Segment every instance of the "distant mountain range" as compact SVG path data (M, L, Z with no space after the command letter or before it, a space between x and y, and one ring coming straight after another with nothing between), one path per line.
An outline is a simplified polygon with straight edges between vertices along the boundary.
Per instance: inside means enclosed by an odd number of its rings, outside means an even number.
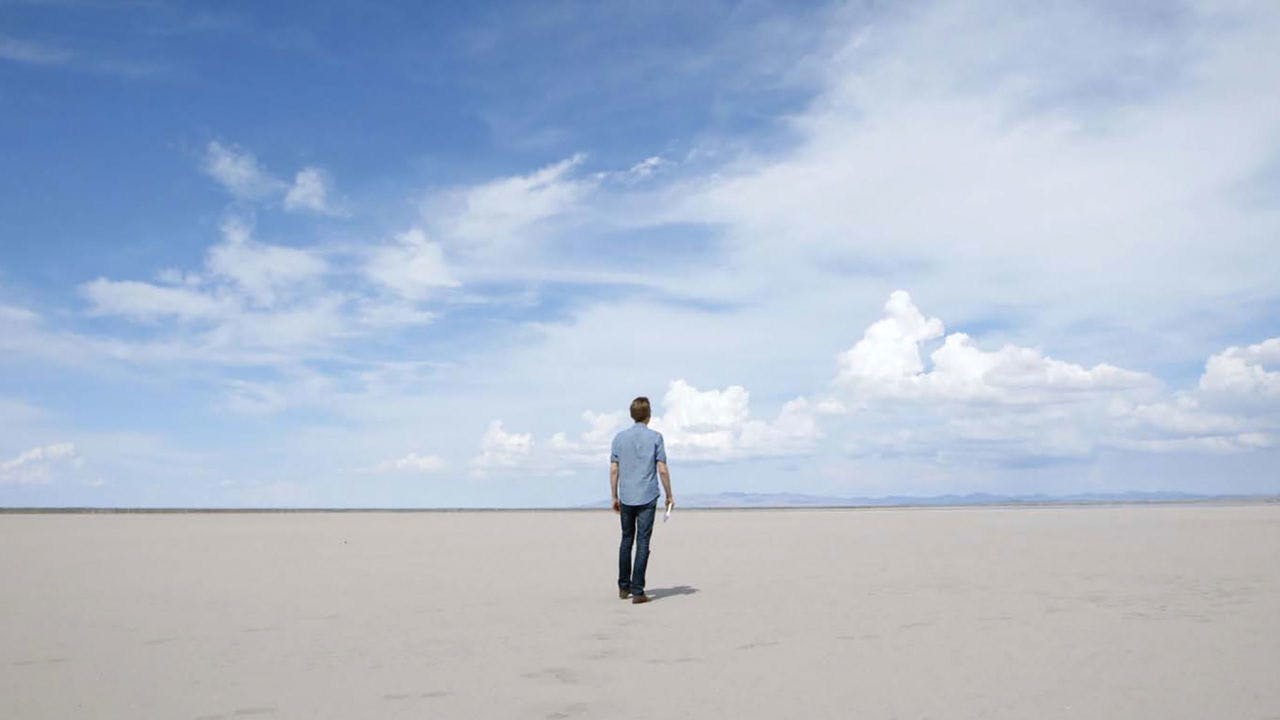
M1169 492L1130 491L1118 493L1087 493L1067 495L1032 494L1028 495L1005 495L978 493L960 495L918 496L842 497L789 493L764 493L726 492L715 494L676 495L680 508L774 508L841 507L935 506L1030 505L1132 503L1161 503L1240 500L1280 502L1280 498L1273 496L1212 495ZM608 507L609 503L605 501L582 506L587 508Z
M1090 493L1067 495L1003 495L980 493L961 495L918 496L843 497L788 493L725 492L716 494L677 495L679 507L689 509L816 508L985 506L1184 503L1215 502L1280 503L1280 495L1216 495L1173 492L1130 492L1118 493ZM31 513L296 513L319 512L515 512L561 510L592 510L610 507L607 500L571 507L486 508L482 507L87 507L0 507L0 514Z

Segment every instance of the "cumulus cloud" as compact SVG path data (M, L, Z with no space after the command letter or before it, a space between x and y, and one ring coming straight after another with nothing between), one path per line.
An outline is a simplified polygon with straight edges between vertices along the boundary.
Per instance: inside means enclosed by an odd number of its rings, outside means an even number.
M1149 403L1116 401L1109 410L1116 432L1104 441L1118 448L1157 452L1185 450L1219 452L1234 452L1267 448L1277 445L1275 433L1279 424L1274 417L1270 419L1229 414L1213 409L1193 394L1181 393L1170 399Z
M236 199L255 201L281 201L284 210L294 212L307 212L324 215L343 215L343 210L335 205L332 196L332 180L323 169L312 166L304 167L296 173L292 184L269 171L252 152L236 145L211 141L207 146L201 167L204 172L220 184Z
M1152 451L1191 450L1232 452L1280 446L1280 372L1266 369L1280 363L1280 338L1270 338L1254 345L1227 348L1210 356L1195 388L1176 393L1172 397L1146 403L1118 401L1110 408L1112 417L1122 432L1114 439L1119 446Z
M1008 345L991 351L980 349L966 333L945 334L943 320L923 314L904 290L894 291L884 306L884 317L872 323L854 346L838 355L838 372L833 381L837 402L831 409L855 413L850 446L854 453L878 455L886 452L926 457L1001 462L1017 461L1021 458L1081 458L1105 443L1112 427L1107 405L1121 399L1144 400L1158 390L1159 383L1149 375L1102 364L1089 368L1045 356L1037 349ZM926 343L942 343L928 355L928 365L921 352Z
M253 153L234 145L226 145L212 140L207 146L202 168L204 172L218 182L233 196L240 199L261 200L275 195L285 190L287 184L267 171L258 161Z
M906 291L894 291L884 307L885 316L871 325L857 343L838 357L839 371L834 383L856 403L874 399L1009 403L1039 403L1071 400L1091 393L1149 389L1159 384L1152 376L1102 363L1090 368L1046 357L1038 349L1006 345L992 352L977 348L969 336L958 332L945 336L942 345L930 354L932 368L926 371L920 350L925 343L942 337L945 329L940 318L926 318L914 304Z
M47 484L60 468L81 466L83 462L72 443L57 443L43 446L34 447L20 453L12 459L0 462L0 484Z
M833 383L839 404L830 408L834 412L860 414L873 426L902 428L898 431L875 430L857 439L858 453L900 452L926 456L1013 461L1023 458L1084 458L1103 448L1157 452L1180 450L1231 452L1274 447L1280 420L1280 397L1269 393L1276 374L1265 366L1276 361L1280 338L1211 355L1196 388L1171 394L1151 375L1102 363L1089 368L1048 357L1035 349L1009 345L990 351L981 349L964 333L945 335L942 320L922 314L905 291L894 291L884 308L885 316L868 327L861 340L838 358L839 371ZM927 367L920 350L925 344L942 339Z
M749 407L749 393L744 387L735 385L721 389L699 390L683 380L674 380L669 385L660 405L662 412L653 418L651 426L662 433L670 451L690 460L725 461L751 457L800 453L810 450L821 436L810 402L802 397L787 402L773 421L752 418Z
M518 354L517 362L480 358L456 387L501 368L525 380L594 372L592 397L619 372L659 365L644 382L703 376L712 390L675 380L655 410L675 457L720 461L786 453L915 454L932 458L1087 457L1099 448L1248 450L1274 439L1276 371L1271 341L1213 354L1197 388L1171 395L1140 368L1205 358L1206 349L1157 361L1158 351L1123 352L1088 335L1087 321L1114 326L1119 340L1139 347L1152 328L1184 330L1188 347L1205 335L1180 323L1213 298L1274 296L1275 227L1265 159L1275 156L1276 13L1263 6L1192 6L1160 19L1068 3L1026 14L981 1L870 14L831 30L841 47L816 49L809 59L824 83L814 101L781 120L786 142L749 142L750 152L672 165L650 158L618 173L587 175L580 155L535 170L435 193L422 205L424 227L340 263L229 232L197 277L175 273L159 284L100 279L82 288L97 314L181 322L176 334L242 362L246 349L291 349L261 356L289 362L352 337L432 320L428 300L485 266L546 282L564 258L548 250L545 270L506 250L536 239L551 247L619 204L648 222L684 223L715 237L714 248L660 264L666 287L692 288L707 304L584 301L545 335L563 340ZM211 142L204 170L235 197L313 213L332 209L333 182L317 168L274 173L242 147ZM596 462L626 418L619 413L585 413L585 431L533 436L489 426L475 470L533 465L546 457L584 464ZM955 323L1010 304L1034 309L1009 344L953 331L897 293L860 340L820 331L880 303L884 288L928 286L933 308ZM754 418L749 401L808 393L830 376L831 351L841 346L831 397L798 396L772 417ZM287 401L267 386L245 384L230 391L242 411L271 411ZM681 340L680 352L652 360L650 336L632 331L640 319ZM372 350L421 359L424 348L387 333ZM1033 344L1052 338L1054 358ZM570 421L584 403L560 406ZM5 328L34 326L3 317Z
M557 432L551 436L548 446L558 462L563 462L587 465L594 464L602 466L608 463L611 444L614 435L632 422L629 416L624 412L600 413L585 410L581 416L588 428L575 439L570 439L565 432Z
M1273 403L1280 400L1280 370L1268 370L1268 366L1280 366L1280 338L1271 338L1260 343L1244 347L1231 347L1210 357L1198 384L1199 390L1205 394L1242 402L1264 401Z
M421 228L413 228L397 236L393 244L385 245L372 252L365 265L364 271L370 279L407 299L422 300L443 288L455 287L459 284L450 273L441 244L429 240Z
M343 212L333 205L330 197L331 189L331 181L327 173L317 167L307 167L297 172L295 179L285 195L284 208L291 211L303 210L325 215L339 215Z
M730 386L723 389L700 390L679 378L670 382L661 402L657 403L649 426L662 433L674 463L682 460L720 462L756 457L798 454L811 450L822 434L817 424L815 410L807 399L797 398L787 402L773 421L751 417L748 391L741 386ZM549 448L556 462L589 465L606 463L614 435L632 422L624 412L600 413L586 411L581 416L589 427L574 440L561 431L550 438Z
M773 421L749 420L743 424L737 442L746 455L763 456L776 456L807 453L815 449L817 442L825 436L817 420L820 415L830 412L830 408L821 402L815 403L809 399L801 397L786 401Z
M843 384L874 384L880 382L896 384L902 379L920 375L924 368L920 355L920 343L940 337L944 331L942 321L937 318L926 318L913 303L906 291L894 291L884 308L885 317L871 325L858 343L839 357L840 371L836 382Z
M481 452L472 459L472 476L477 477L485 477L491 470L515 468L527 460L533 454L534 442L532 433L509 433L504 428L501 420L492 420L481 440Z

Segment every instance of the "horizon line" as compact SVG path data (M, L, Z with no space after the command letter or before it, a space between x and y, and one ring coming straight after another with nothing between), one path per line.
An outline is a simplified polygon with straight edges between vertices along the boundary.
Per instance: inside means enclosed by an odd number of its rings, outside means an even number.
M962 498L983 495L976 493L965 496L920 496L920 502L808 503L799 504L693 505L675 507L687 511L793 510L859 510L924 508L1094 506L1139 505L1181 505L1239 503L1255 504L1280 502L1280 493L1203 495L1186 494L1162 498L1125 497L1125 492L1110 498L1105 495L1079 496L991 496L993 500L964 502ZM280 513L433 513L498 512L595 512L610 509L608 503L599 505L494 507L490 506L424 506L402 507L356 506L346 507L322 506L14 506L0 506L0 514L214 514L238 513L255 514ZM956 502L923 502L951 497L962 499ZM784 493L754 494L765 497ZM898 496L887 496L896 499L910 499ZM753 495L749 493L731 493L735 495ZM849 498L871 500L875 498Z

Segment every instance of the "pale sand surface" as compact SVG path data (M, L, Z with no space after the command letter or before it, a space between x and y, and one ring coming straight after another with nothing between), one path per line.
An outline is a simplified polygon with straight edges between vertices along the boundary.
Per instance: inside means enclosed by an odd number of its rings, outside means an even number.
M2 515L0 528L0 716L9 718L857 718L1280 718L1280 505L680 512L656 530L648 583L656 601L636 607L615 597L616 519L611 512L342 514Z

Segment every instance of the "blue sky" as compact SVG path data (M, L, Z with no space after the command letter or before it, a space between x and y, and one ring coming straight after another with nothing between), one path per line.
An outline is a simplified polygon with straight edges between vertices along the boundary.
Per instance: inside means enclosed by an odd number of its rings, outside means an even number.
M1280 84L1279 14L1271 3L1052 3L1016 9L1002 3L243 4L0 2L0 505L548 506L597 502L607 490L606 447L634 394L650 395L670 450L677 495L733 490L834 495L1152 491L1280 492Z

